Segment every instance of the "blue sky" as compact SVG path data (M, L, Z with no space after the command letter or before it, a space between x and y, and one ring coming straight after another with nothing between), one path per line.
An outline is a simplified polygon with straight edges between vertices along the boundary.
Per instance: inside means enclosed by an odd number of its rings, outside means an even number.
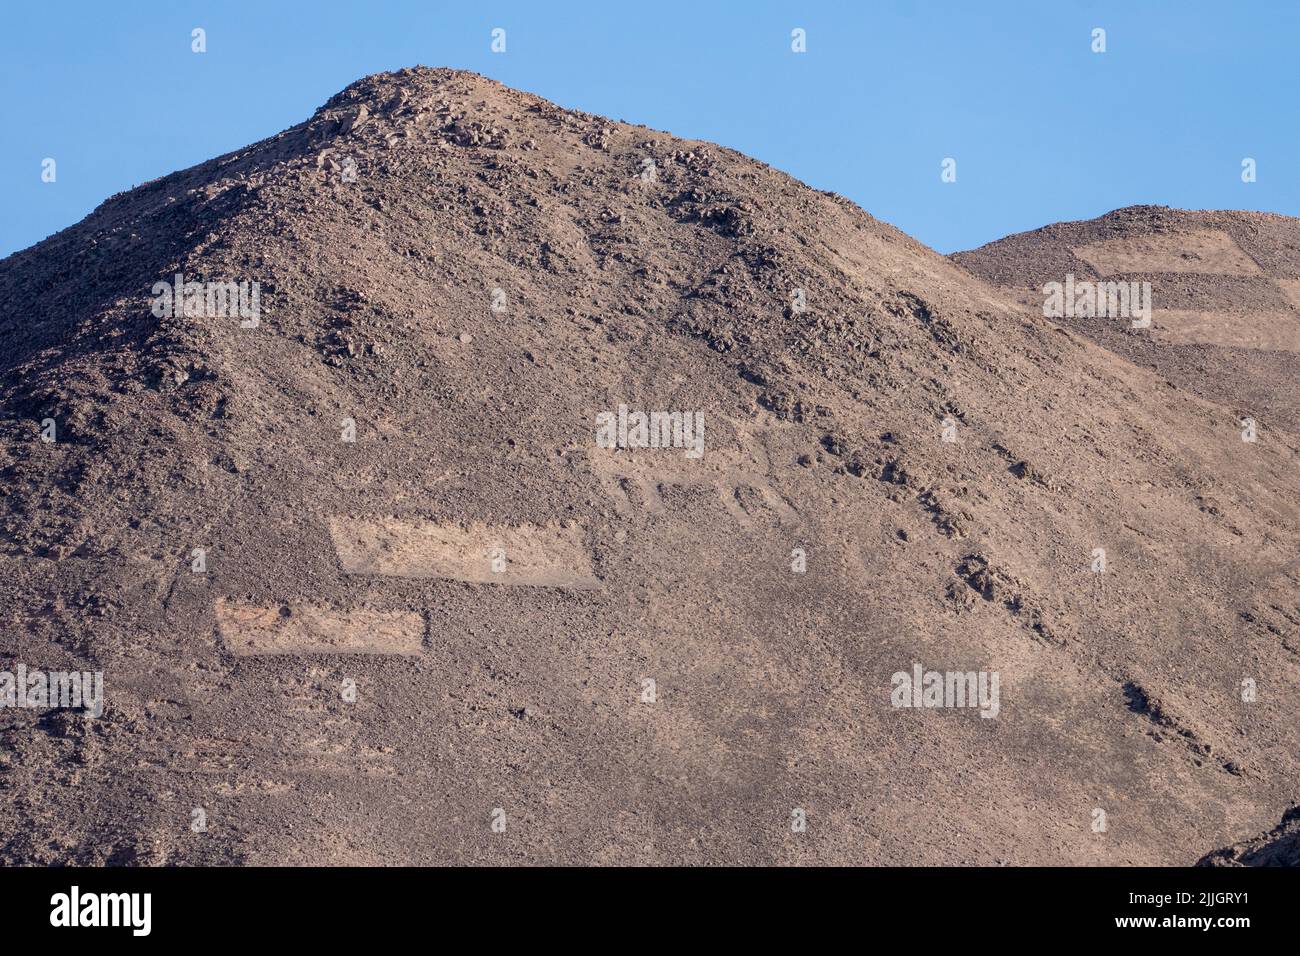
M506 3L478 2L243 2L7 2L0 14L0 257L73 224L111 194L264 138L306 118L331 95L363 75L418 64L469 69L573 107L733 147L788 172L815 187L836 191L943 252L951 252L1053 221L1094 217L1116 207L1148 202L1193 208L1251 208L1300 215L1300 3L1295 0L864 0L841 3L692 2ZM192 28L207 30L207 53L191 53ZM957 159L957 182L941 183L941 161ZM791 52L791 30L806 30L807 53ZM489 49L494 27L506 29L506 53ZM57 160L57 181L41 182L42 159ZM1241 162L1256 159L1257 182L1242 183ZM1092 30L1106 29L1106 53L1092 53Z

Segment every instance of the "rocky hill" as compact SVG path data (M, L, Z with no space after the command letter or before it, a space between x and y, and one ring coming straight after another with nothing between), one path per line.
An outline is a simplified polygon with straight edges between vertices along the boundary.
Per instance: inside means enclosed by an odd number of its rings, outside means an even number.
M1032 287L1038 274L989 283L852 205L725 148L567 110L473 74L421 68L362 79L283 134L111 198L84 221L0 263L0 478L0 668L103 671L104 709L0 708L0 859L12 863L611 863L1182 864L1270 826L1296 798L1300 753L1293 703L1300 676L1300 479L1295 441L1263 411L1257 440L1243 442L1239 403L1104 348L997 286ZM993 677L984 706L900 707L896 677L916 669Z
M1044 285L1071 277L1078 283L1148 283L1151 302L1150 328L1137 328L1123 316L1060 316L1065 325L1178 385L1257 421L1257 427L1287 432L1293 444L1300 430L1300 326L1300 219L1265 213L1189 211L1151 206L1123 208L1091 221L1060 223L1009 237L952 257L963 267L1006 290L1028 307L1041 310L1045 303Z

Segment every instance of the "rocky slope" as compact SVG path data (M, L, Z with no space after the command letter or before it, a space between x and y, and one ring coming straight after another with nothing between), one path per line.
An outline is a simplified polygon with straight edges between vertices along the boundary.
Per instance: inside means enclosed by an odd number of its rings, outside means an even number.
M1096 220L1054 224L1035 231L1014 235L953 257L963 268L1005 289L1029 308L1043 310L1045 283L1064 283L1068 274L1078 282L1149 283L1153 310L1150 329L1137 329L1122 317L1061 317L1062 323L1176 384L1255 420L1258 428L1285 431L1293 444L1300 428L1300 278L1300 219L1265 213L1176 210L1165 207L1141 206L1116 210Z
M1300 740L1291 705L1300 675L1297 449L1279 428L1242 442L1238 408L1189 391L1064 327L845 201L720 147L570 111L472 74L422 68L362 79L282 135L112 198L81 223L0 263L3 513L0 517L0 667L103 670L105 711L0 709L0 859L26 863L1184 863L1270 825L1295 798ZM914 668L997 673L999 710L892 707L891 676ZM596 422L619 408L703 415L704 448L602 448ZM258 320L156 311L154 286L179 272L192 281L258 283Z
M1230 867L1241 866L1300 867L1300 805L1287 811L1279 824L1270 831L1260 836L1208 854L1198 862L1198 866Z

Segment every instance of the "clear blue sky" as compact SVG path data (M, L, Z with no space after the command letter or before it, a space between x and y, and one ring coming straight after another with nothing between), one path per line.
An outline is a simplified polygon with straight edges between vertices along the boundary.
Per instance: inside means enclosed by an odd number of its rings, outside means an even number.
M837 191L944 253L1058 220L1088 218L1126 204L1155 203L1194 208L1250 208L1300 215L1300 3L1295 0L868 0L844 3L678 2L373 2L5 1L0 16L0 257L76 222L111 194L264 138L306 118L331 95L365 74L419 64L470 69L568 106L730 146L789 172L814 187ZM792 54L790 33L797 26L807 31L807 53ZM1258 182L1241 182L1242 157L1257 160ZM192 28L207 30L207 53L191 53ZM957 159L957 182L940 182L943 158ZM507 30L504 55L489 50L493 27ZM1107 30L1107 53L1091 52L1093 27ZM57 159L57 182L40 181L45 156Z

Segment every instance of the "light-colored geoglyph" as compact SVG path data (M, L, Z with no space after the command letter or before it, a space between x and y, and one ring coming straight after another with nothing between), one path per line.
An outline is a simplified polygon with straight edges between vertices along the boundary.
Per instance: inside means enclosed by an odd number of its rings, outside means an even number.
M732 422L728 428L736 433L738 443L711 446L700 459L661 454L653 450L594 450L587 455L588 465L598 478L619 514L626 517L641 509L654 516L662 516L668 513L663 493L674 488L703 489L716 496L741 527L799 523L797 512L769 479L774 469L766 442L775 439L776 432L770 426L751 428Z
M1276 281L1288 298L1300 308L1300 280L1270 280L1228 233L1217 230L1159 233L1104 240L1077 247L1072 251L1104 277L1119 275L1197 274L1253 277L1262 282ZM1275 351L1300 352L1300 319L1285 309L1244 312L1156 308L1154 315L1154 338L1173 344L1196 344Z
M1294 309L1300 312L1300 278L1279 278L1274 280L1276 284L1280 287L1287 299Z
M1259 311L1247 313L1156 309L1153 315L1154 335L1158 340L1176 344L1197 344L1278 351L1300 352L1300 321L1294 314L1283 311Z
M440 578L478 583L590 589L602 586L593 573L580 528L575 522L564 525L472 525L444 524L420 518L355 518L339 516L329 520L330 534L346 573L413 578Z
M1215 230L1199 232L1158 233L1099 241L1073 249L1074 254L1089 264L1103 277L1124 274L1179 273L1248 276L1263 276L1261 269L1226 232Z
M287 654L375 654L415 656L421 653L424 631L424 619L418 612L384 611L360 608L346 610L302 605L268 607L217 600L216 615L223 642L232 654L243 656Z

